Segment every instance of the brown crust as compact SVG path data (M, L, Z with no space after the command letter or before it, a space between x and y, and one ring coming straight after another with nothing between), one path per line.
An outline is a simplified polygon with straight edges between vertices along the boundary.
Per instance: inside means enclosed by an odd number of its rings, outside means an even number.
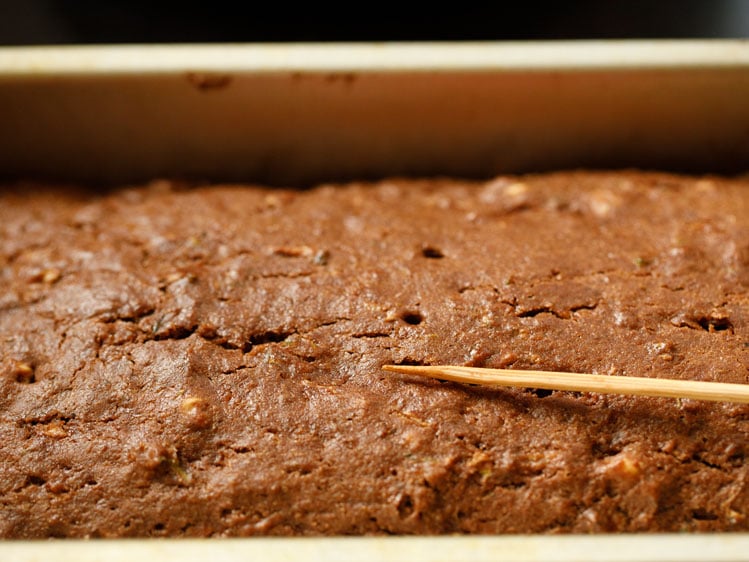
M471 533L747 530L749 406L542 391L480 388L383 373L383 363L445 363L748 382L749 181L624 172L581 172L498 179L486 183L396 180L294 191L235 185L183 189L167 181L100 194L28 184L4 187L0 200L0 537L193 535Z

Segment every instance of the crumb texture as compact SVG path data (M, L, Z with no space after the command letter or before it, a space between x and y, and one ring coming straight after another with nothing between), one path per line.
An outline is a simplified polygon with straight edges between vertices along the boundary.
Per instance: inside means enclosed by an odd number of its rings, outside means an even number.
M628 172L568 172L484 181L404 180L320 186L302 191L235 185L187 186L168 181L104 191L18 182L0 187L0 534L1 538L683 531L749 531L748 405L517 389L490 389L384 373L382 364L452 364L749 383L749 180Z

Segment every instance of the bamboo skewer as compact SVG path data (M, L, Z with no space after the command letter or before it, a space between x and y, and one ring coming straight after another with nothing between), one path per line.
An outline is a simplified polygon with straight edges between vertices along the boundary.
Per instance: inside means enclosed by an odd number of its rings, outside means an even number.
M384 365L383 370L405 374L418 375L464 383L511 387L526 387L553 390L606 393L659 397L680 398L724 402L749 403L749 385L728 383L622 376L611 376L561 372L482 368L459 366L432 366Z

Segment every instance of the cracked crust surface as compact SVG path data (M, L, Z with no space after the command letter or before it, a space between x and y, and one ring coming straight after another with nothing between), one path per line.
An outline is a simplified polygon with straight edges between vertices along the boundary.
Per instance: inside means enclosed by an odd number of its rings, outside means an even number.
M380 365L446 363L749 383L749 181L630 172L576 173L500 178L487 182L393 180L295 191L236 185L188 187L167 181L104 192L30 184L3 186L0 200L0 537L188 536L749 530L748 406L517 389L488 389L385 374Z

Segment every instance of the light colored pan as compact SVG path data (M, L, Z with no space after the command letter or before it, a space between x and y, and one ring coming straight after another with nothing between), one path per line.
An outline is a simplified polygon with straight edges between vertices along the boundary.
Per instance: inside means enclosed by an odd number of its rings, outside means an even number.
M731 42L658 42L424 45L351 45L9 48L0 51L0 170L8 174L91 180L126 181L162 175L182 175L223 179L248 178L280 184L396 174L486 176L499 172L594 166L733 171L745 168L749 152L749 45Z
M298 560L304 562L375 562L380 561L435 562L459 561L474 562L506 561L539 562L714 562L747 560L749 538L745 535L640 535L449 537L325 538L271 538L183 540L162 539L69 541L61 540L42 542L8 542L0 545L0 558L5 562L240 562L250 561L277 562Z

